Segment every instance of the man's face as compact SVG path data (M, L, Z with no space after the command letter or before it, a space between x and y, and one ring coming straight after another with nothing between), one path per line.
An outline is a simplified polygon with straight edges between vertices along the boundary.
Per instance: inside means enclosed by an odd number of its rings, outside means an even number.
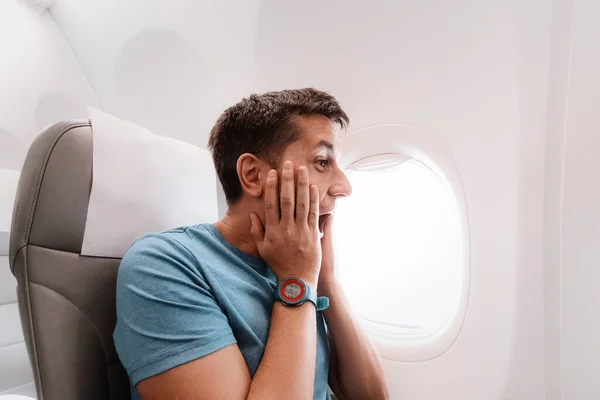
M300 116L297 123L299 130L299 139L286 148L280 160L281 162L292 161L297 175L297 167L306 166L309 173L309 183L317 186L319 190L320 201L319 206L321 215L333 212L337 198L350 195L352 190L351 185L344 173L339 167L337 162L338 156L336 149L336 136L332 124L326 117L320 115Z

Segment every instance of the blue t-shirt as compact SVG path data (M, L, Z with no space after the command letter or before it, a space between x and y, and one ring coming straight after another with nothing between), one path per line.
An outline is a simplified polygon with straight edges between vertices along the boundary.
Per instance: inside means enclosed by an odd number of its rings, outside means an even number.
M252 378L260 364L267 342L277 280L273 272L263 260L244 253L229 243L212 224L201 224L147 235L133 244L123 258L118 273L116 297L117 317L114 340L118 355L130 378L132 400L141 399L134 386L142 380L216 351L237 342ZM314 391L314 399L329 399L328 386L329 347L324 319L320 312L316 314L317 352ZM228 384L225 377L222 385Z

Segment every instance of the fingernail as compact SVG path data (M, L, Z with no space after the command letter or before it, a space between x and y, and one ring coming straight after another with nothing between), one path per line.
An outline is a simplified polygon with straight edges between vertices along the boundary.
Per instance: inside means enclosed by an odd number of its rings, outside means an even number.
M292 169L293 165L294 164L290 161L286 161L284 164L284 169L288 170Z
M305 167L301 167L299 170L299 176L304 177L302 178L306 177L307 173L307 169Z

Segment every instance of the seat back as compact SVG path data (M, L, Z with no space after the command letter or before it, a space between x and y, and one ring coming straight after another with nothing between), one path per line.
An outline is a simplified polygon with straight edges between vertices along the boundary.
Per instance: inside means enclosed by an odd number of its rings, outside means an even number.
M8 245L11 220L15 194L20 172L14 170L0 169L0 314L0 399L4 400L9 395L24 395L31 396L35 395L35 389L33 378L21 327L18 309L16 290L17 283L9 268Z
M21 327L18 309L16 291L16 279L11 275L8 265L8 255L0 254L0 400L5 400L4 395L26 395L31 396L35 395L35 388L33 382L33 378Z
M128 377L117 357L112 338L115 321L115 285L120 259L82 256L81 252L92 180L92 133L90 121L82 120L60 122L47 127L32 143L21 173L16 196L9 248L10 267L16 279L20 318L39 400L118 400L130 398Z

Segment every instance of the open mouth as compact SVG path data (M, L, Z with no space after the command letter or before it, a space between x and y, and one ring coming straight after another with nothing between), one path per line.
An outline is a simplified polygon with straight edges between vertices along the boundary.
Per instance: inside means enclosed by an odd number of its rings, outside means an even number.
M321 235L321 238L323 235L323 231L324 225L328 218L332 215L333 215L333 212L328 212L326 213L322 213L319 217L318 225L319 227L319 231Z

